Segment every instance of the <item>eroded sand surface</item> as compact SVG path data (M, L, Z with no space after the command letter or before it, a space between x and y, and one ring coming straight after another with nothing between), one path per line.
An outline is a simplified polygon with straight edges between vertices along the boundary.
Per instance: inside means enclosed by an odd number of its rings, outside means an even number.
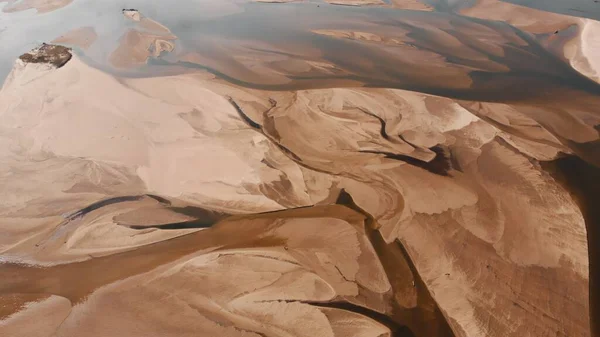
M54 41L82 49L61 66L17 60L0 93L0 336L325 336L329 337L436 336L595 336L591 326L596 308L593 286L596 258L588 249L595 238L594 180L575 189L573 180L594 176L600 165L596 22L482 0L460 12L466 16L447 21L443 15L409 17L395 26L370 24L313 27L304 34L361 50L400 69L393 75L359 57L345 63L313 45L299 54L293 44L202 37L213 44L193 51L174 29L135 10L118 13L130 25L106 58L115 68L138 69L163 59L177 71L167 76L125 77L99 70L86 62L85 51L102 45L102 34L89 26L71 30Z

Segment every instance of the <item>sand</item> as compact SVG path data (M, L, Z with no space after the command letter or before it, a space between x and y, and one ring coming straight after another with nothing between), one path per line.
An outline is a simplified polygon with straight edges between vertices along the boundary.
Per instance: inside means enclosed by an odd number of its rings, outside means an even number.
M123 10L124 16L136 22L138 28L131 28L121 37L119 45L111 54L109 58L110 64L117 68L132 68L144 65L150 57L158 58L161 54L172 52L175 47L174 41L178 38L173 35L169 29L163 25L155 21L144 16L136 10Z
M381 5L386 4L381 0L326 0L326 2L331 4L338 5L355 6L376 5Z
M572 67L587 77L597 82L600 82L600 64L597 56L600 52L600 48L598 34L600 34L600 23L597 21L586 19L581 19L579 25L579 31L578 41L570 41L565 48L565 56L569 61Z
M496 101L458 99L399 89L361 87L359 81L302 90L260 90L236 85L200 69L162 77L121 77L92 67L76 54L59 67L43 62L17 61L0 91L0 275L0 334L11 336L325 336L329 337L434 336L593 336L590 331L589 270L594 261L588 254L587 209L581 209L580 195L546 169L553 164L579 155L596 171L599 116L594 93L548 86L544 97L497 96ZM306 34L399 53L417 79L453 78L456 90L473 90L477 79L469 69L509 72L498 60L506 50L501 46L529 46L522 37L464 21L467 28L479 27L466 48L467 37L449 34L444 22L419 22L419 28L443 54L413 47L409 27L387 31L320 28ZM262 83L286 85L290 74L337 74L351 71L309 49L296 59L274 45L255 45L255 54L238 52L252 43L230 40L234 52L220 64L218 56L187 52L187 61L230 68L226 75L248 78L266 72ZM166 26L142 16L133 23L110 58L116 67L139 67L163 51L174 52L175 35ZM564 54L580 73L595 79L594 22L585 21ZM513 24L531 32L546 32L558 23L529 22L515 15ZM60 38L83 49L92 31L82 28ZM505 12L480 11L493 4L483 1L464 15L509 15L514 8L508 4ZM442 55L454 55L463 64L450 66ZM440 71L420 74L422 62ZM563 72L547 72L559 79Z
M178 321L197 321L185 331L205 328L220 334L283 332L304 335L344 336L344 315L362 315L334 309L323 310L308 303L341 300L385 312L386 303L376 292L389 294L389 279L385 277L359 222L351 226L334 212L308 208L305 216L284 210L327 203L344 188L361 208L373 216L385 242L392 246L402 241L425 285L456 335L521 335L533 325L540 331L564 331L574 335L586 335L587 258L583 217L568 192L531 163L531 159L548 160L571 150L527 115L527 108L480 105L400 90L357 89L332 89L285 92L267 92L235 87L204 73L155 78L117 80L84 64L75 56L64 68L47 69L33 63L16 66L0 93L4 161L11 175L2 182L7 201L2 205L4 239L2 245L4 260L75 267L74 261L88 263L156 244L218 235L201 246L176 244L187 249L143 272L144 286L134 291L117 276L98 291L90 284L87 301L65 291L43 290L79 302L59 332L63 335L105 335L111 325L129 334L151 333L161 321L151 317L182 306L197 308L179 316ZM194 206L233 216L208 234L211 216L189 228L160 229L163 224L190 222L200 216L175 210ZM394 321L422 332L429 324L408 321L401 312L415 306L410 292L396 290ZM167 198L168 203L148 197L106 205L79 216L74 211L106 198L147 193ZM356 316L355 336L378 336L390 329L368 316ZM162 303L139 330L126 318L154 299ZM527 314L526 305L544 306L548 318ZM230 237L226 231L255 228L252 233ZM227 274L233 272L249 281L239 282ZM41 190L38 180L56 181ZM552 305L543 304L549 292L554 294ZM279 210L278 215L244 215ZM513 295L513 287L534 287ZM163 301L164 293L172 293L173 303ZM202 282L202 290L182 286ZM223 320L237 329L221 330ZM500 130L499 123L521 131ZM372 295L357 295L364 286ZM26 94L36 100L15 100ZM94 87L95 95L82 94ZM517 326L511 317L521 317Z

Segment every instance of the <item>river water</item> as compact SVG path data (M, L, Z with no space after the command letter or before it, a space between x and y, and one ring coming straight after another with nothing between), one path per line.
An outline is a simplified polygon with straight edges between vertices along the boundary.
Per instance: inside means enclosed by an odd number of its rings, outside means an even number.
M240 85L263 89L282 90L357 85L408 89L457 98L487 100L508 100L523 99L523 89L514 83L529 86L571 88L596 94L600 91L597 85L576 73L560 56L544 47L530 34L524 33L504 23L470 18L455 14L456 10L473 4L468 1L434 0L436 11L428 12L369 7L339 6L316 2L269 4L240 1L191 0L179 1L176 6L169 2L136 0L122 1L105 1L77 0L61 9L40 14L33 10L0 14L0 43L4 50L0 58L0 78L5 78L18 56L43 42L49 42L73 29L92 26L98 35L97 40L85 51L75 48L75 52L89 65L123 76L156 76L202 68ZM116 69L108 61L123 35L137 24L121 15L122 8L136 8L144 15L167 26L177 37L175 51L136 69ZM376 43L339 38L314 33L322 30L351 32L356 31L382 36L394 43ZM559 12L561 7L555 2L540 6ZM314 62L325 63L329 69L318 69L313 66ZM308 63L312 70L302 70Z

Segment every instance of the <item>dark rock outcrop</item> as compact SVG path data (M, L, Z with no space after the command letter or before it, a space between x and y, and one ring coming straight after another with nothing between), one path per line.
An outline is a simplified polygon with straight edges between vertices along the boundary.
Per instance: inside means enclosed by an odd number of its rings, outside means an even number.
M19 57L23 62L28 63L45 63L50 64L57 68L59 68L63 66L72 58L71 49L63 46L43 43L41 46L34 49L29 52L24 54Z

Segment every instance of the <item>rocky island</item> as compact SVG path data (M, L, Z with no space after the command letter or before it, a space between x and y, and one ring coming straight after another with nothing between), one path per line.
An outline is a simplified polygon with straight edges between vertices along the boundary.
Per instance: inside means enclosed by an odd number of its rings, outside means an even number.
M56 68L59 68L63 66L72 58L71 49L63 46L50 44L42 43L42 45L20 56L19 59L25 63L35 63L48 64Z

